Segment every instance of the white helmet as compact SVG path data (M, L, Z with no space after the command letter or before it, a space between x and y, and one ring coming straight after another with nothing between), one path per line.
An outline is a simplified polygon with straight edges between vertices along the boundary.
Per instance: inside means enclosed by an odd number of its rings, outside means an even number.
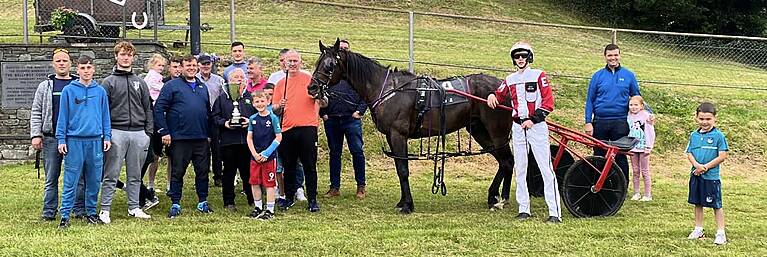
M516 64L514 61L514 54L521 51L525 51L529 52L528 58L527 59L527 63L528 65L532 63L534 59L534 55L532 47L529 43L523 42L518 42L514 44L510 50L510 56L512 60L512 62Z

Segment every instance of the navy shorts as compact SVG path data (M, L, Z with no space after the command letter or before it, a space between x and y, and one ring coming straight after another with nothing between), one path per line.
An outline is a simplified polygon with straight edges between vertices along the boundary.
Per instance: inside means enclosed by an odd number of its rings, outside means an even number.
M689 188L688 203L698 206L701 206L716 209L722 208L721 191L721 184L720 180L706 180L701 177L703 176L698 176L690 175Z

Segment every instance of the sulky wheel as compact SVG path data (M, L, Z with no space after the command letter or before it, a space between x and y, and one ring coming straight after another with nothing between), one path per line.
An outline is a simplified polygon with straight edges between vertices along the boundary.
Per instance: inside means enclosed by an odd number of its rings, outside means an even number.
M543 180L540 171L531 151L528 155L527 185L530 196L536 197L540 197L544 196ZM574 162L572 155L568 151L564 151L561 159L557 167L554 168L560 192L562 187L561 187L564 176L569 168ZM554 159L559 148L559 145L551 145L550 147L552 164L553 166Z
M573 164L564 176L562 198L567 209L576 217L609 216L614 215L621 207L627 194L626 179L618 166L614 162L611 168L601 190L597 193L592 192L592 186L595 185L606 162L605 157L595 156L589 156L583 160L579 160ZM586 162L589 162L599 170L595 170Z

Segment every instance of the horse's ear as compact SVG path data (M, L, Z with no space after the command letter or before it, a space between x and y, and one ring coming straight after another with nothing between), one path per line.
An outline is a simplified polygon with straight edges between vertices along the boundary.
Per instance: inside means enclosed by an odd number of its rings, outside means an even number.
M333 44L333 49L334 51L338 51L340 48L340 38L337 38L337 39L334 45Z
M320 52L324 52L325 49L327 49L327 46L326 48L320 39L319 42L319 48Z

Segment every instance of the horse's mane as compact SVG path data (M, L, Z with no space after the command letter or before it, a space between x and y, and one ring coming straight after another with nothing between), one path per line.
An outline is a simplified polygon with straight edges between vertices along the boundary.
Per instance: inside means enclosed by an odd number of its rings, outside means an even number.
M370 82L371 78L371 74L375 74L378 69L388 70L391 66L383 66L377 61L361 54L349 51L347 55L346 62L347 60L347 67L354 67L354 69L347 69L347 78L352 81L355 81L365 83ZM393 73L395 72L404 74L409 75L414 75L407 71L398 71L394 70Z

